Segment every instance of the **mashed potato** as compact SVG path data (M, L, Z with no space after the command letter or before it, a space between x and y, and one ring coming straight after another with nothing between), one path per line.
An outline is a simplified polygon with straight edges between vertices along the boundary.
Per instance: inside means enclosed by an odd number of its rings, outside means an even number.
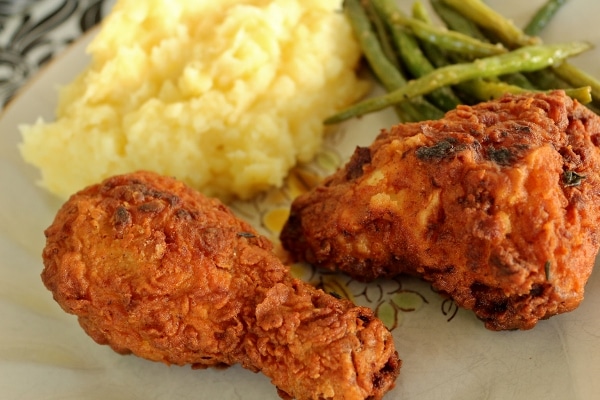
M92 59L88 68L70 84L61 89L55 120L22 127L22 155L26 161L40 168L41 184L55 194L65 197L110 175L144 169L175 176L211 196L247 198L268 187L281 184L289 169L298 162L310 160L319 148L324 131L322 120L365 94L368 84L356 77L355 70L360 54L349 25L341 12L341 0L218 0L189 1L154 0L150 1L120 0L104 22L98 35L88 48Z

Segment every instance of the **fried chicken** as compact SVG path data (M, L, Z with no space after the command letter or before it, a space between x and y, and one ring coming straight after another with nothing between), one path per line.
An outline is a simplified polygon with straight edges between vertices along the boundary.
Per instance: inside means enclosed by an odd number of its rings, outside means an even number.
M63 309L77 316L81 326L97 343L110 345L117 353L131 353L150 360L179 365L190 364L199 368L226 366L238 363L255 372L260 371L271 378L281 397L288 399L380 399L394 384L400 365L391 334L371 310L334 297L292 277L272 251L272 244L215 199L207 198L174 179L147 172L112 177L73 195L58 212L52 225L45 231L47 242L43 252L43 282Z
M551 93L511 96L470 107L461 105L440 120L398 125L381 132L369 148L357 148L348 164L311 191L293 201L290 217L281 233L282 244L293 258L329 269L343 271L357 279L366 281L403 274L417 275L432 283L433 288L451 297L458 305L471 310L492 330L530 329L541 319L575 309L583 299L585 284L591 273L599 244L600 214L600 154L597 146L600 141L600 117L559 91Z

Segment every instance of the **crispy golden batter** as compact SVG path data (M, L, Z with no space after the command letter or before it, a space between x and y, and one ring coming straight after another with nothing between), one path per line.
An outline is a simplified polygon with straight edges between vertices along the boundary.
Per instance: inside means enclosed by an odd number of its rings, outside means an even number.
M192 364L196 367L226 366L238 363L253 371L261 371L271 378L283 398L312 399L380 399L394 384L400 365L391 334L368 308L357 307L347 300L340 300L290 276L288 269L273 255L271 244L248 224L238 219L220 202L205 197L173 179L146 172L141 172L112 178L73 195L59 211L52 225L46 230L47 242L43 255L45 267L41 278L64 310L77 316L82 327L97 343L109 345L120 354L133 353L144 358L169 364Z
M282 243L295 259L304 260L322 267L344 271L356 278L366 280L405 273L418 275L431 282L436 289L450 296L461 306L473 310L491 330L532 328L539 320L576 308L582 299L586 282L592 270L599 243L600 154L597 145L600 140L600 117L560 92L506 98L471 107L461 106L438 121L399 125L381 133L369 148L357 148L350 162L320 186L296 200L281 235Z

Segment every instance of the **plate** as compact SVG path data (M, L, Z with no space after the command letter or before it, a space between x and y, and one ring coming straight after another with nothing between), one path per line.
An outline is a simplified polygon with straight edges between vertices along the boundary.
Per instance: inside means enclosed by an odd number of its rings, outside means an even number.
M3 113L0 123L0 313L0 394L9 399L278 399L276 391L267 378L235 366L225 370L193 370L188 367L169 367L130 356L119 356L106 346L96 345L79 327L75 318L62 312L40 280L43 231L50 223L61 202L35 185L39 172L21 160L18 150L20 139L18 124L33 123L40 116L48 120L53 118L57 87L70 81L88 63L85 48L92 36L88 33L33 78ZM541 322L531 331L490 332L468 311L457 309L453 303L442 298L422 281L406 278L362 284L339 275L327 274L295 266L292 271L302 278L373 308L393 332L403 366L395 388L385 399L590 399L600 392L600 303L600 273L596 270L587 284L585 300L577 310ZM321 152L311 164L300 166L291 173L284 188L270 192L250 201L230 204L236 213L275 240L291 198L307 188L307 183L331 172L346 160L356 145L368 145L379 129L395 123L394 114L384 111L343 125L339 131L329 136ZM600 1L570 0L543 33L545 43L584 39L600 46L600 31L595 28L600 10ZM521 26L543 1L497 1L488 3ZM594 50L572 60L591 74L600 77L600 50ZM408 10L410 1L400 1L401 6Z

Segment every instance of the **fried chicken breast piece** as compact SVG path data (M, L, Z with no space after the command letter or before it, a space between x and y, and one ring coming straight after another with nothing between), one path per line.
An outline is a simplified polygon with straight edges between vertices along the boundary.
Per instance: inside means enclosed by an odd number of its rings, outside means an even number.
M150 360L179 365L192 364L196 367L227 366L238 363L255 372L260 371L272 379L281 397L288 399L380 399L393 386L401 364L396 352L391 334L371 310L334 297L292 277L272 251L272 244L215 199L207 198L174 179L147 172L138 172L107 179L72 196L58 212L52 225L45 231L47 242L43 252L44 269L41 276L44 283L64 310L77 316L81 326L98 343L107 344L120 354L131 353Z
M575 309L583 299L584 287L593 267L599 244L600 214L600 154L597 146L600 140L600 117L558 90L550 94L511 96L470 107L462 106L450 112L442 120L398 125L382 131L369 148L357 148L348 164L313 190L296 199L280 236L283 245L295 260L302 260L324 268L343 271L357 279L365 281L402 274L417 275L430 282L435 289L450 296L458 305L474 311L490 330L530 329L541 319Z

